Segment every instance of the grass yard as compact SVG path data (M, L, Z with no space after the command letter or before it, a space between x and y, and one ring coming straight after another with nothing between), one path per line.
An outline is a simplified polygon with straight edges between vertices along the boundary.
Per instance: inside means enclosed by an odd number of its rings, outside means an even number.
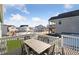
M14 51L16 49L21 47L22 41L20 40L8 40L7 43L7 48L8 52Z

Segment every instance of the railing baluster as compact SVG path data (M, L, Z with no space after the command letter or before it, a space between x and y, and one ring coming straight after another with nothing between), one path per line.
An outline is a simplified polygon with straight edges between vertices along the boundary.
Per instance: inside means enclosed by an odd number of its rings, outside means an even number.
M17 36L9 37L4 37L0 38L0 54L4 54L8 52L7 49L7 41L12 40L17 40L17 38L21 38L19 39L20 41L22 37L23 38L25 35L21 36ZM22 40L23 40L23 39L22 38Z
M78 45L79 37L67 35L62 35L62 37L60 38L55 37L51 36L46 36L42 35L44 36L40 35L42 36L38 36L39 41L40 40L48 43L52 45L54 44L58 46L54 48L56 49L55 52L59 52L60 50L58 49L63 48L62 50L65 51L67 55L68 54L79 54L76 52L79 52L79 47L78 49L79 46ZM8 53L7 48L7 41L10 40L19 40L17 39L22 40L24 40L22 39L26 36L15 36L11 37L5 37L0 39L0 54L5 54L7 51ZM67 48L67 52L66 49L65 48ZM46 39L46 40L45 41L45 39ZM48 41L49 42L47 42L47 41ZM66 42L65 43L65 41L66 41ZM61 44L61 45L60 46L60 44ZM64 49L65 50L63 50L63 49ZM74 51L75 51L75 52L74 53Z
M76 37L75 44L75 49L77 52L77 39Z
M68 49L66 52L66 54L73 54L71 55L75 54L78 54L79 50L78 46L79 47L78 45L79 37L76 36L64 35L63 34L64 44L66 44L67 47L63 46ZM66 42L65 43L65 41L66 41Z

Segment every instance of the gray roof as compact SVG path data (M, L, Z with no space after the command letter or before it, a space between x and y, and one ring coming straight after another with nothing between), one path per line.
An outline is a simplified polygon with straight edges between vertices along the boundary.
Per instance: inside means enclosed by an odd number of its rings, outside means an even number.
M72 11L60 14L57 16L51 17L49 20L49 21L55 19L66 18L68 17L79 16L79 10L74 10L76 11Z
M24 26L28 27L28 25L22 25L19 27L26 27Z

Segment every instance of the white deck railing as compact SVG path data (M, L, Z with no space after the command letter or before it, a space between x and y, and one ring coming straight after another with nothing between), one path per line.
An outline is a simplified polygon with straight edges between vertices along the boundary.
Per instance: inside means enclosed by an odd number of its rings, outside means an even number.
M4 54L8 52L7 49L7 41L10 40L15 40L19 39L20 40L24 40L25 36L29 36L27 35L21 35L19 36L7 37L0 38L0 54ZM31 34L31 36L32 36L32 35Z
M52 36L44 35L39 35L35 34L37 35L32 34L32 35L23 35L19 36L7 37L0 38L0 54L5 54L7 51L8 53L7 48L7 41L10 40L17 40L18 37L20 40L24 40L24 37L27 36L31 36L29 37L34 38L42 41L50 44L53 45L55 44L55 52L58 53L56 52L61 52L62 54L62 49L61 48L63 47L65 51L65 54L70 54L68 53L72 54L79 54L79 37L67 35L62 35L61 38ZM66 50L67 50L67 51L66 52ZM71 52L72 52L73 53L71 53Z
M75 36L67 35L62 35L63 39L63 43L62 41L63 47L67 48L67 50L69 49L70 50L69 54L70 53L73 51L75 51L78 55L79 53L79 37ZM68 53L69 52L68 51L65 52ZM74 55L74 52L73 53ZM71 50L72 50L72 51L71 51Z
M62 48L61 50L62 46L62 43L61 45L62 40L61 42L62 38L52 36L44 35L39 35L38 38L38 40L40 40L44 42L52 45L52 47L55 43L55 47L54 52L57 54L59 51L61 54Z

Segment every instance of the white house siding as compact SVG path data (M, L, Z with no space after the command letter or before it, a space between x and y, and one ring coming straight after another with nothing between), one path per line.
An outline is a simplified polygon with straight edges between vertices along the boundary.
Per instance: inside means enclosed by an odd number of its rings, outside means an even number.
M73 16L75 17L70 17L57 19L53 20L56 22L56 33L66 32L69 33L67 32L72 33L79 33L79 16ZM60 25L59 23L60 19L62 24Z
M8 26L6 25L2 25L2 36L3 36L7 35L8 29L7 30Z

